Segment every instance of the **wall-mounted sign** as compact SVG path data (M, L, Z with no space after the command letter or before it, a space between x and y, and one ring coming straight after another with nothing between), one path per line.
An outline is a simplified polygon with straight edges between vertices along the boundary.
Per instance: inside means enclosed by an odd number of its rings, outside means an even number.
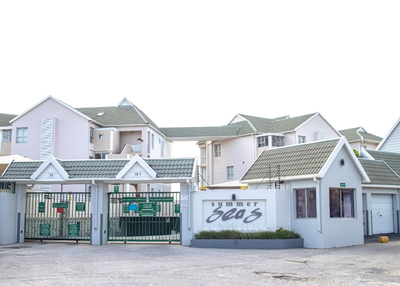
M205 229L220 230L225 229L250 230L254 229L255 230L265 229L266 221L266 217L265 213L266 209L266 200L254 200L232 201L221 200L219 201L203 201L203 228Z
M174 200L174 198L172 197L149 197L149 201L150 203L153 202L173 202Z
M340 187L346 187L346 183L340 183Z
M45 211L45 202L39 202L38 205L38 212L40 213L44 213Z
M114 186L114 193L119 193L119 186Z

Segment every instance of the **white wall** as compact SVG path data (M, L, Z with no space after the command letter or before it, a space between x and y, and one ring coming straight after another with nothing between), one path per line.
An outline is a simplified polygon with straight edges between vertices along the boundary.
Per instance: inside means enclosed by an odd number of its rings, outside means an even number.
M228 140L215 141L212 145L208 145L209 151L207 155L211 155L207 160L207 172L211 172L213 169L213 178L207 183L212 184L217 184L227 182L227 166L234 166L234 180L239 180L257 158L257 153L254 136L246 136ZM221 157L214 157L214 146L221 143ZM208 173L209 177L212 174Z
M17 242L17 226L16 228L17 220L17 198L15 194L4 193L0 193L0 244L9 244Z
M254 190L236 190L202 191L192 192L191 213L193 229L193 234L200 232L202 230L211 230L232 229L244 231L253 231L264 230L275 231L281 227L285 229L291 229L290 220L290 198L289 191L285 190L266 189ZM236 197L236 200L232 200L233 193Z
M355 245L359 245L364 243L362 204L362 181L361 176L346 150L343 148L333 162L327 173L321 181L321 193L322 225L322 232L324 236L324 247L338 247ZM342 183L346 184L345 189L354 189L354 218L330 218L329 195L329 188L341 188ZM341 166L340 162L341 158L345 160L345 166Z
M380 151L400 153L400 121L399 119L399 124L395 127L390 135L386 140L382 146L380 147Z
M290 145L297 143L298 141L297 137L300 136L306 136L306 142L312 142L317 141L316 134L317 131L324 131L326 136L325 139L341 138L340 137L324 119L319 115L318 115L309 121L303 126L296 131L295 134L286 136L285 139L285 145ZM289 139L291 135L293 138ZM297 136L294 139L293 136ZM286 141L287 139L288 141L287 143Z
M56 118L53 138L53 156L62 159L89 159L89 124L86 119L60 104L50 98L39 105L12 123L12 141L11 154L18 154L31 159L40 159L41 141L41 127L42 119L46 117ZM16 127L28 127L28 136L27 143L16 143Z

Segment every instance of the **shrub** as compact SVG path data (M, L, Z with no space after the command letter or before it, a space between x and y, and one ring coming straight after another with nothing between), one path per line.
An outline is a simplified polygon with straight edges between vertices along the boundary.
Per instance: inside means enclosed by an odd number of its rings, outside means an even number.
M270 231L246 232L242 232L235 230L208 231L201 231L195 235L195 239L290 239L301 238L300 234L287 230L281 229L274 232Z

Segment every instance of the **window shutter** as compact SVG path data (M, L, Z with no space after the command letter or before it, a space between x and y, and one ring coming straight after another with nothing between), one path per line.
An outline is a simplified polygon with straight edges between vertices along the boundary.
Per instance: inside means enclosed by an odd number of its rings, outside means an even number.
M40 158L44 160L45 159L49 157L52 153L53 149L53 143L54 123L54 118L44 118L42 119L41 132L41 151Z

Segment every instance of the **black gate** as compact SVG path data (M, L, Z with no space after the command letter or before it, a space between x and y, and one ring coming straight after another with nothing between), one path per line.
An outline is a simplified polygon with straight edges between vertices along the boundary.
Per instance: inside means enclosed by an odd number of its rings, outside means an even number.
M127 192L125 193L109 193L108 196L109 213L108 217L109 241L180 241L180 192Z

